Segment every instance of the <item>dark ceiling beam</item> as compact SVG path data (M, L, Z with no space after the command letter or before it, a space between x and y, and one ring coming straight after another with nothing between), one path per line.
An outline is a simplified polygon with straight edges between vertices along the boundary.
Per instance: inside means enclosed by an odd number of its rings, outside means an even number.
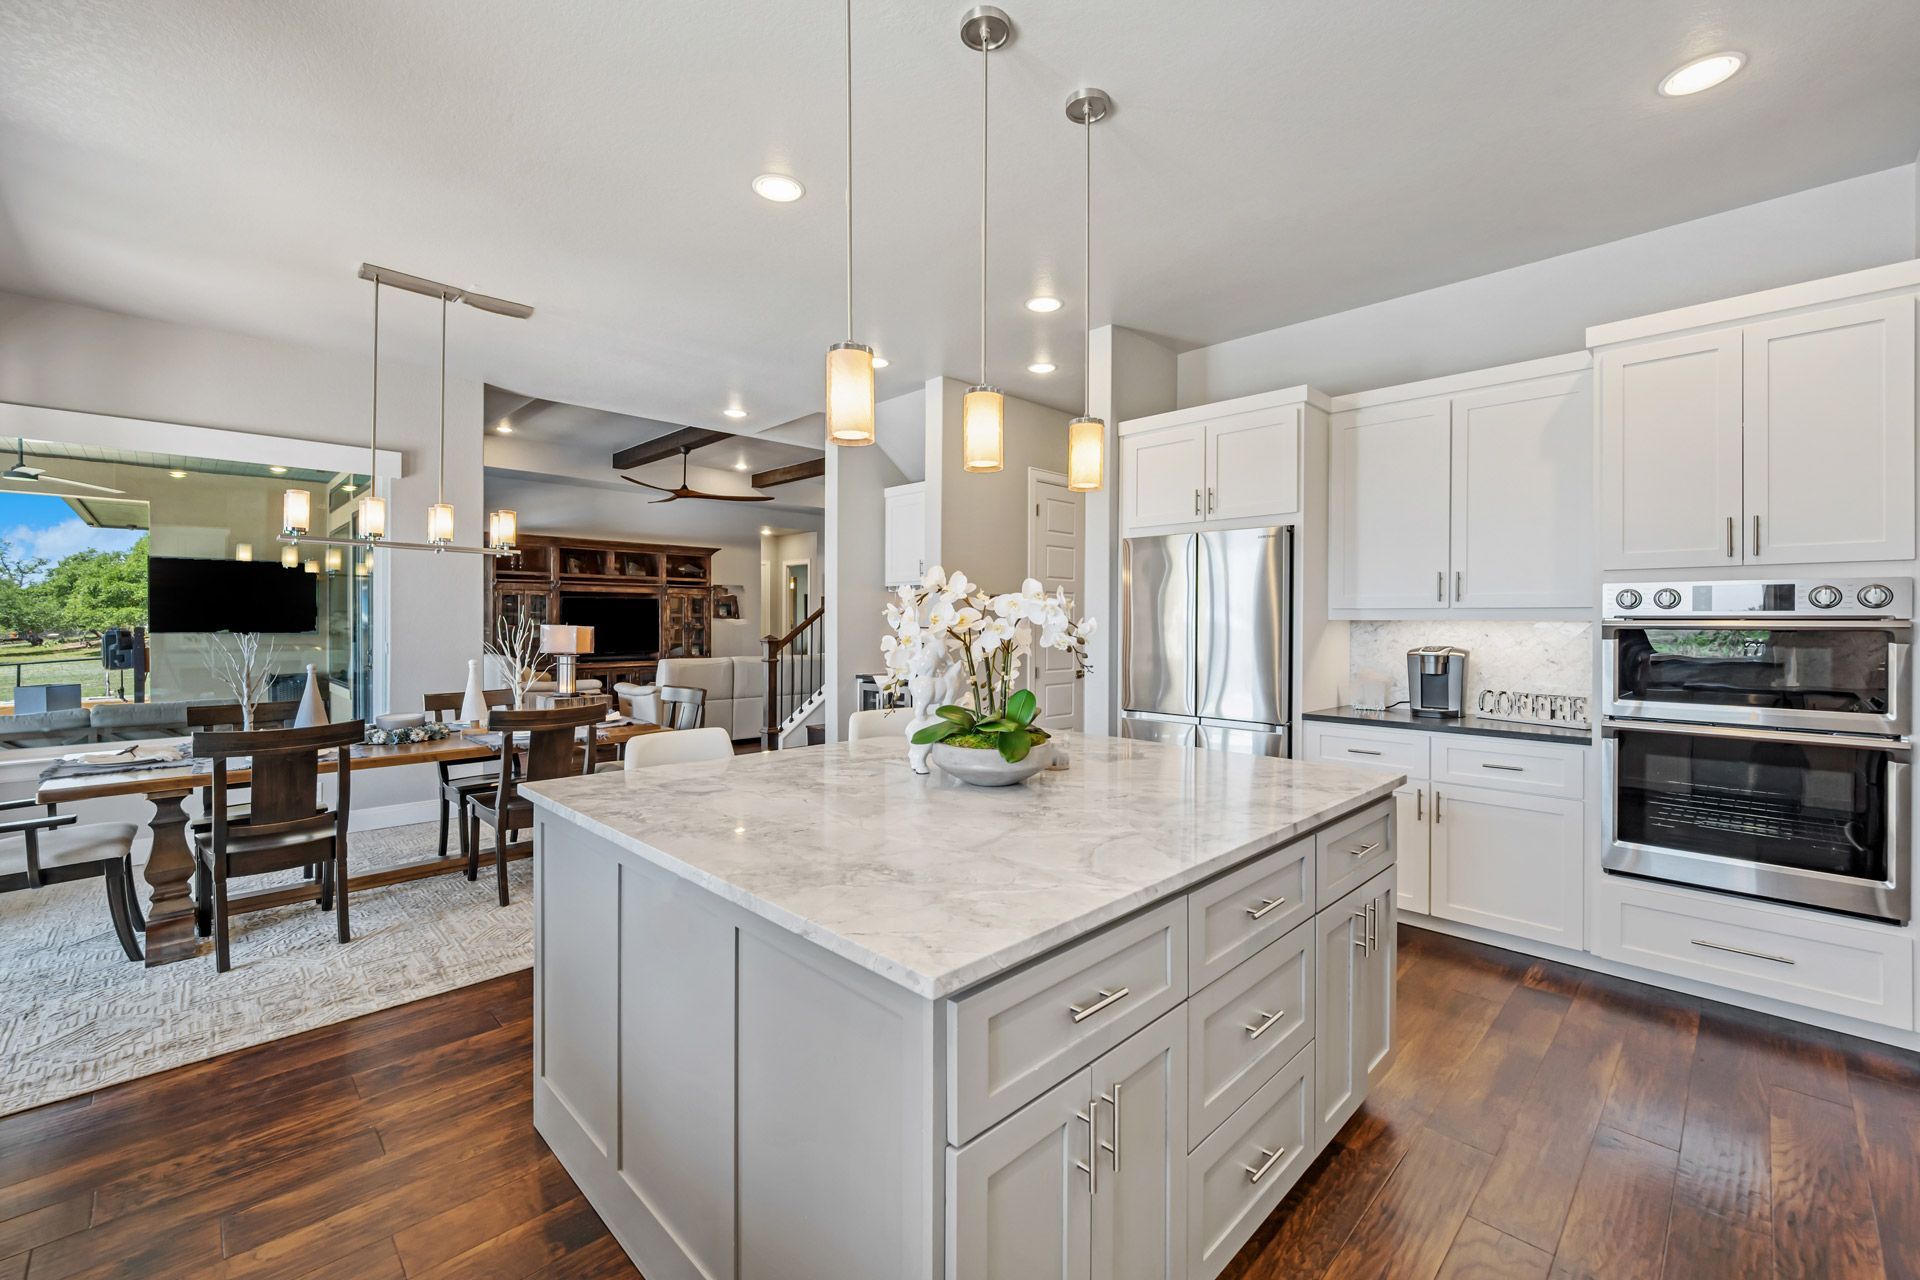
M775 468L767 471L755 473L751 478L751 485L757 489L764 489L802 480L823 477L825 473L825 459L823 457Z
M623 471L654 462L676 457L684 450L695 450L730 438L728 433L688 427L618 451L612 456L612 465L614 469Z

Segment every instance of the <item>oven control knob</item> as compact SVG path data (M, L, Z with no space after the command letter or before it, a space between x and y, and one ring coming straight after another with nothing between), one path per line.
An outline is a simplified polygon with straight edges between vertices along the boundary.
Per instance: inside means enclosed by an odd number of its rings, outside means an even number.
M1682 597L1678 590L1671 588L1663 588L1655 592L1653 599L1655 605L1662 609L1673 609L1680 605Z
M1881 609L1890 605L1894 597L1893 591L1887 586L1880 584L1869 584L1858 591L1856 599L1861 606L1870 609Z
M1640 606L1643 598L1640 592L1631 588L1621 589L1616 595L1614 602L1618 608L1624 611L1630 611Z
M1808 594L1808 602L1816 608L1825 609L1834 608L1842 602L1844 596L1842 590L1830 585L1820 585L1811 589Z

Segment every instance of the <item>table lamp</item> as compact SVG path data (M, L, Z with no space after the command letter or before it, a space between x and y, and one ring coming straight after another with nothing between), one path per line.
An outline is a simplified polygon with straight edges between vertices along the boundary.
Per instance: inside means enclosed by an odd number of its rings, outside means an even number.
M589 626L574 626L558 624L542 624L541 629L541 650L555 657L554 681L556 694L560 696L573 696L577 694L576 655L592 653L594 640L594 628Z

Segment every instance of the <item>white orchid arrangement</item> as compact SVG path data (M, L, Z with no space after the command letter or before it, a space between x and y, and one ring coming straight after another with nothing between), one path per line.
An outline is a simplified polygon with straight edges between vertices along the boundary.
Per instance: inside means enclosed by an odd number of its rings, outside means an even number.
M959 746L996 749L1009 761L1023 760L1033 745L1050 736L1034 724L1038 699L1021 685L1024 667L1036 650L1056 650L1072 656L1077 679L1088 670L1087 647L1096 625L1093 620L1072 618L1072 600L1062 591L1048 593L1037 579L1026 579L1018 592L990 596L959 571L948 577L936 564L918 587L902 587L897 600L886 607L886 621L893 634L882 638L889 693L909 686L921 711L937 685L947 701L931 713L939 719L911 735L919 746L944 741Z

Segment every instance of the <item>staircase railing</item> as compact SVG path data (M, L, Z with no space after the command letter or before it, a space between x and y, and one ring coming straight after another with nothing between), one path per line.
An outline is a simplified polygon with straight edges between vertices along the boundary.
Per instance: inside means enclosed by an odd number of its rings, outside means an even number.
M825 601L782 636L763 636L767 691L764 707L763 747L768 750L778 749L781 729L792 715L822 687L824 672L824 620L826 606Z

